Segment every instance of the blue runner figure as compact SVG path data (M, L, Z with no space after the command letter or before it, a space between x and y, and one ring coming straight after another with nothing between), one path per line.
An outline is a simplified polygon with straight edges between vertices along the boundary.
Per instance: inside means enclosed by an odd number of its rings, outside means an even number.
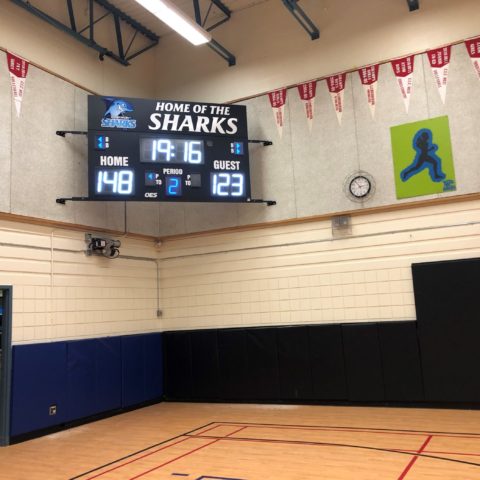
M413 147L417 153L411 165L405 168L400 174L401 179L404 183L413 176L419 173L426 168L428 168L430 178L435 182L441 182L446 178L446 174L441 170L441 158L435 153L438 149L438 145L431 142L433 137L431 129L420 129L415 135L413 141Z

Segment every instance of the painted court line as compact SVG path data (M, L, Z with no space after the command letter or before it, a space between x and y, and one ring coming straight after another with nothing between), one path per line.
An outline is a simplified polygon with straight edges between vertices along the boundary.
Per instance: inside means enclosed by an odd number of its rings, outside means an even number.
M129 461L111 468L93 476L87 478L86 480L91 480L99 477L105 474L118 469L122 467L130 464L159 452L160 451L165 450L178 444L187 441L193 437L187 436L180 441L165 446L157 449L135 458ZM218 427L217 425L211 427L204 431L204 433L214 429Z
M290 428L297 428L309 430L322 429L328 428L338 430L366 431L401 433L406 433L428 435L433 435L436 437L444 437L442 436L457 438L480 439L480 433L451 432L435 431L430 431L407 429L380 428L364 427L360 427L321 425L296 425L274 424L250 422L214 422L220 425L232 425L237 426L246 425L254 427L267 427ZM190 434L196 431L195 430L191 430Z
M429 454L436 454L451 455L470 456L480 456L480 453L473 453L455 452L435 451L430 451L424 450L424 452L422 453Z
M479 436L467 436L463 434L457 434L453 432L449 435L429 433L423 445L417 450L385 448L311 441L277 439L263 439L248 437L232 437L230 436L248 428L258 428L282 430L295 430L321 432L325 431L365 433L395 435L402 435L406 434L419 435L419 431L413 431L386 429L375 429L348 427L311 426L230 422L211 422L210 424L202 426L173 438L131 454L103 466L102 466L73 478L79 478L112 465L112 468L103 471L86 479L92 480L108 473L119 469L158 452L169 448L193 438L212 440L208 443L167 461L130 479L131 480L139 478L207 447L223 440L268 443L274 444L279 443L295 445L324 446L367 449L400 454L411 455L411 460L397 480L403 480L411 469L419 457L456 462L476 466L480 466L479 464L452 458L427 456L429 454L435 454L467 456L480 456L478 453L426 451L426 447L433 437L468 438L480 440ZM240 427L234 431L224 436L204 435L220 427ZM118 465L114 465L127 458L133 459ZM131 458L143 452L149 452L135 458ZM159 445L164 445L163 447L148 451ZM179 473L174 475L178 477L186 475ZM173 443L164 444L174 440L179 440Z
M222 425L216 424L208 428L202 432L200 432L197 434L195 435L203 435L207 432L211 431L219 427L224 426ZM196 430L192 431L195 432L195 431ZM229 424L228 426L230 426Z
M159 452L160 451L165 450L179 444L185 442L193 437L187 437L174 443L165 446L155 450L136 458L129 461L121 464L99 473L93 476L87 478L86 480L92 480L99 477L111 472L142 459Z
M296 440L274 439L263 439L248 437L235 437L231 438L221 437L208 437L210 436L198 437L192 436L192 438L197 438L210 439L215 438L220 441L224 440L226 441L249 442L255 443L278 444L284 444L302 446L329 447L349 448L369 450L387 453L393 453L411 456L417 456L428 459L444 461L480 467L480 463L471 462L453 458L435 456L428 454L425 450L420 453L416 450L386 448L362 445L354 444L347 444L327 442L320 442Z
M412 436L423 436L433 434L433 432L409 432L401 430L396 431L394 430L370 429L351 427L317 427L309 426L303 427L299 426L258 424L248 424L248 428L259 428L283 430L289 430L312 431L312 432L321 431L360 433L383 435ZM480 440L479 436L468 436L464 434L453 434L434 434L435 438L469 439ZM219 422L215 427L199 433L194 433L196 430L191 431L188 435L193 436L200 436L204 433L215 428L226 426L242 426L243 424L239 422L238 424L233 423L227 423L227 424Z
M186 436L193 432L207 427L214 424L216 422L211 422L184 433L170 438L149 446L133 452L128 454L102 465L92 469L70 478L69 480L77 480L90 474L98 471L122 461L144 452L146 452L161 445L165 445L168 443Z
M415 455L410 461L408 465L406 466L404 470L398 478L398 480L403 480L406 476L417 460L419 455ZM425 449L433 437L432 435L429 435L424 442L420 448L416 453L421 454Z
M180 459L190 455L215 443L219 442L221 439L229 437L247 428L247 426L244 426L232 432L225 437L219 438L188 452L157 466L150 469L135 476L130 478L129 480L135 480L148 474L159 469ZM188 438L193 438L192 436Z
M169 464L170 464L180 459L190 455L217 442L219 441L218 439L213 441L199 447L183 454L170 460L141 473L135 476L130 478L129 480L134 480L144 476Z

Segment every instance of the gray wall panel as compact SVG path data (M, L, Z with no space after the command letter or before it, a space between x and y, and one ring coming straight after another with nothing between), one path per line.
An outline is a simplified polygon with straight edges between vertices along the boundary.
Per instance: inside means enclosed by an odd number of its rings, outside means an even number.
M480 116L480 82L464 45L453 46L445 106L442 105L433 81L427 83L429 95L429 105L432 116L448 115L451 133L453 154L457 184L457 194L477 192L480 190L480 169L478 165L480 146L480 136L478 132L478 120Z
M88 109L88 93L85 91L75 86L75 95L74 100L75 104L74 121L74 129L80 131L86 131L88 128L88 119L87 115ZM88 152L85 150L85 154ZM86 142L85 145L86 148Z
M77 151L64 139L55 135L55 131L61 129L72 130L74 125L74 88L71 84L31 66L30 66L26 83L26 89L20 118L14 117L12 123L12 197L11 212L17 214L73 222L73 209L70 205L65 207L54 203L57 197L70 196L79 191L78 185L83 179L78 170L81 160Z
M125 218L126 206L125 202L105 202L106 210L106 223L105 227L112 230L125 231ZM95 202L95 204L99 205L103 202Z
M77 224L82 225L86 225L98 228L106 228L107 208L105 202L69 202L66 206L73 209L74 221Z
M0 51L0 211L10 212L10 201L11 187L10 183L11 163L11 125L15 107L12 100L11 94L10 81L5 53Z
M344 111L342 115L342 121L340 125L325 81L318 81L317 86L317 93L312 131L310 134L304 110L303 103L300 99L297 89L290 89L292 112L292 141L295 177L295 193L298 208L297 217L316 215L320 212L336 212L355 209L359 206L344 195L342 190L345 177L357 169L358 160L351 76L348 74L344 96Z
M263 96L243 102L247 107L249 127L249 139L264 139L273 141L273 146L251 145L250 150L250 159L252 198L260 198L277 201L277 205L273 207L267 207L260 205L239 205L238 212L238 221L240 225L293 218L297 216L294 188L294 172L291 141L291 117L290 113L291 91L288 93L285 108L285 123L282 138L278 134L268 96Z
M339 127L325 80L318 81L313 128L310 133L296 86L288 90L283 137L279 137L267 94L241 102L248 107L249 138L272 140L274 146L250 145L252 197L278 201L274 207L248 204L162 204L130 203L127 208L128 231L157 236L170 235L326 214L399 203L396 198L389 127L443 115L449 116L458 191L435 196L455 195L478 192L480 188L480 170L477 165L477 153L480 149L480 138L476 131L477 120L480 116L480 85L464 45L453 46L446 105L442 104L434 82L427 55L415 56L414 87L408 115L390 64L380 65L376 116L372 119L358 72L348 73L345 94L345 110ZM121 202L100 202L56 204L56 197L87 196L87 142L84 136L69 136L62 138L55 135L56 130L87 130L87 92L30 65L21 117L15 118L5 54L0 53L0 211L123 231L125 227L125 204ZM376 185L375 195L362 202L352 201L344 191L346 179L360 169L373 175ZM420 200L430 198L425 196L401 201Z
M185 204L185 227L187 232L204 231L235 226L238 224L237 205L235 204L226 204L197 203L193 204Z
M129 231L154 236L158 236L159 228L159 221L158 204L154 203L131 202L127 202L127 223Z
M366 207L393 204L399 201L396 197L390 133L390 127L428 118L428 112L425 91L425 81L422 63L422 56L416 56L414 65L413 87L408 114L405 109L403 99L390 64L384 64L380 66L377 94L377 106L374 119L372 119L369 107L365 95L364 89L357 71L351 74L355 89L356 126L358 135L359 165L360 169L369 173L374 177L376 188L375 194L362 205ZM411 198L404 201L412 201Z
M181 232L185 232L185 212L186 204L159 203L159 236L172 235Z

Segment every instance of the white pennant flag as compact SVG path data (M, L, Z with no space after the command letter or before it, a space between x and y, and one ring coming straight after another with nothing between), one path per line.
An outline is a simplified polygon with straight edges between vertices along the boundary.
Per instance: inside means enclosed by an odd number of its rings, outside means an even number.
M475 70L480 80L480 36L472 39L465 41L465 44Z
M314 111L314 104L316 93L316 89L317 81L311 81L298 85L298 89L300 97L304 104L305 111L309 127L310 133L312 130Z
M358 72L367 97L367 101L369 105L372 117L373 119L375 116L375 110L377 102L377 89L378 81L379 65L377 64L362 68Z
M411 94L413 89L413 78L414 60L414 56L412 55L400 59L394 60L391 63L394 73L397 79L398 84L400 88L403 100L405 105L406 111L408 113Z
M27 77L29 62L22 58L7 52L7 59L11 80L12 95L14 99L17 115L19 118L21 109L21 103L24 95L26 78Z
M427 54L437 87L443 104L445 104L446 96L449 67L451 52L451 46L445 46L447 47L438 48L433 50L427 51Z
M282 137L283 129L285 122L284 106L285 106L287 92L286 87L269 93L269 97L278 131L280 138Z
M337 115L337 119L340 125L341 125L343 110L344 112L344 93L346 81L346 73L343 73L326 78L328 88L331 95L333 105L335 109Z

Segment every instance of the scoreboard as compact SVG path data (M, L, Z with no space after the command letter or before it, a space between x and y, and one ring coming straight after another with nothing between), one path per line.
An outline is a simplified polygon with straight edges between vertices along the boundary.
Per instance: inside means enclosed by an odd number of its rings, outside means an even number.
M97 96L88 97L88 141L89 191L88 200L203 202L247 202L251 200L246 110L244 106Z

